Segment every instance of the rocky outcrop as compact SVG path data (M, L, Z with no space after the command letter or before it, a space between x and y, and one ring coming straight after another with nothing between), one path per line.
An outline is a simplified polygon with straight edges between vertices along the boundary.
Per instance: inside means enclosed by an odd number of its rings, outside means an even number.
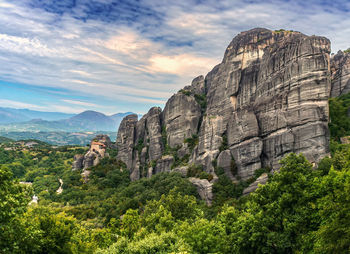
M256 190L259 186L259 185L263 185L267 183L268 179L268 174L266 173L264 173L259 177L251 184L246 188L243 191L243 195L246 195Z
M168 172L172 170L180 170L183 175L187 165L200 164L206 172L215 178L215 172L220 166L232 180L245 180L253 176L256 170L263 167L279 169L279 160L289 152L303 153L311 162L316 163L329 152L328 143L328 99L331 87L330 78L330 43L327 38L315 36L307 36L298 32L286 31L274 31L258 28L238 34L228 46L221 63L214 67L205 77L201 76L195 78L190 86L186 86L168 100L163 111L159 108L153 108L137 122L136 117L126 117L119 128L117 142L119 159L126 163L133 180L159 172Z
M185 93L190 91L180 92L172 96L168 101L166 105L162 114L163 123L166 130L167 136L167 144L172 148L176 147L183 144L185 139L188 138L197 133L198 126L201 115L201 108L193 96L186 95Z
M189 180L196 188L201 198L206 201L207 205L211 205L213 199L212 186L214 184L210 183L207 179L201 179L190 177Z
M236 181L234 174L236 174L236 165L230 150L223 150L219 155L217 159L217 167L222 168L225 172L225 173L231 180Z
M83 169L84 171L93 166L95 166L99 163L101 159L109 155L106 153L106 149L111 147L111 141L108 135L98 135L91 141L90 146L90 148L86 154L84 155L79 154L74 156L74 161L72 166L72 170L79 170Z
M74 160L72 166L72 168L73 172L75 170L79 170L83 168L84 167L83 163L84 159L84 155L80 154L78 154L74 156Z
M337 54L332 56L331 59L331 74L332 82L331 97L338 97L338 96L346 94L350 92L350 53L346 53L340 50Z
M133 149L135 145L135 128L138 120L138 116L136 114L132 114L125 117L120 124L117 136L116 143L118 151L117 159L123 161L129 169L132 167L133 163Z

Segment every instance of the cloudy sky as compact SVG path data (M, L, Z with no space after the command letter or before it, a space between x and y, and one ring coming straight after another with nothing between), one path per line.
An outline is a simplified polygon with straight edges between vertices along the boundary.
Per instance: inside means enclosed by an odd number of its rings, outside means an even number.
M257 27L265 27L273 30L282 28L299 31L309 35L322 35L331 39L333 52L350 48L350 1L326 0L267 0L261 1L249 0L243 1L229 0L72 0L0 0L0 107L26 108L43 111L54 111L76 113L89 109L109 114L130 111L144 114L152 106L163 106L168 97L184 86L189 84L194 77L205 74L221 61L226 47L235 35L242 31Z

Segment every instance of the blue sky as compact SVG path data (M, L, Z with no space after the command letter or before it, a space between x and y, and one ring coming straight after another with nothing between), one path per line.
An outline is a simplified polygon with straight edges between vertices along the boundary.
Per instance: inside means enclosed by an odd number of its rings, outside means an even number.
M226 47L235 35L242 31L257 27L263 27L274 30L281 28L299 31L309 35L319 35L328 37L332 42L332 52L350 48L350 1L295 1L269 0L264 1L210 0L128 0L22 0L18 1L0 0L0 106L59 112L77 113L86 110L96 110L107 114L130 111L144 114L152 106L163 106L169 97L184 86L189 84L194 77L205 74L221 61Z

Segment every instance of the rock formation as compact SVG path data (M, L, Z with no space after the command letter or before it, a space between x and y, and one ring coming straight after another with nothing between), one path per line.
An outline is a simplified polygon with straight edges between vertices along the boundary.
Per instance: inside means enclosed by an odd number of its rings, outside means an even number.
M83 174L85 174L89 175L85 171L89 168L93 166L95 166L99 163L101 159L108 155L108 153L106 153L106 148L111 147L111 142L110 138L106 135L98 135L91 141L90 148L86 154L84 155L79 154L74 156L74 161L72 166L72 170L83 170Z
M259 185L263 185L267 183L268 179L268 174L266 173L264 173L259 177L243 191L243 195L246 195L256 190L259 186Z
M201 198L206 201L207 205L211 205L213 197L212 188L213 183L211 183L206 179L201 179L190 177L189 180L196 188Z
M264 167L279 169L279 160L289 152L303 153L311 162L316 163L329 152L328 115L328 99L331 87L330 80L330 41L324 37L308 36L298 32L288 31L274 31L258 28L241 33L234 38L227 48L221 63L214 67L205 77L201 76L194 79L191 85L182 89L168 100L163 111L159 108L153 108L137 122L137 115L128 116L121 122L117 140L118 154L117 158L123 161L131 172L131 180L161 172L175 170L184 173L184 167L194 164L203 166L203 170L216 179L215 170L220 166L233 181L250 179L257 169ZM343 82L339 81L344 88Z
M346 94L350 92L350 53L346 53L340 50L337 54L332 56L331 59L331 74L332 82L331 97L338 97L338 96Z
M259 28L241 33L234 38L226 50L223 61L204 77L200 76L194 79L191 86L187 86L169 99L163 111L159 108L153 108L138 121L136 115L126 117L119 128L117 142L119 159L126 163L135 180L148 174L151 168L153 173L171 170L181 152L183 156L188 154L188 164L202 164L208 173L215 174L212 161L219 159L220 164L231 178L236 177L246 179L252 176L255 170L264 167L278 168L278 161L288 152L304 153L311 162L318 162L328 151L328 99L330 91L330 74L329 65L330 41L323 37L307 36L297 32L288 31L276 32ZM237 166L236 175L229 171L229 160L230 156ZM186 141L196 139L191 149Z

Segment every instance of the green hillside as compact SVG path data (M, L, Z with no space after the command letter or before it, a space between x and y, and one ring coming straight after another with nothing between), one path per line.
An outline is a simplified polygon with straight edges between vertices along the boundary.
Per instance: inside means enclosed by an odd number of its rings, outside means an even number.
M247 196L242 196L242 183L236 185L221 178L214 186L215 195L213 205L209 207L200 199L194 187L187 178L175 173L163 173L131 182L125 164L112 158L104 159L98 166L91 168L88 182L84 182L80 172L70 170L74 155L84 153L87 148L75 146L52 147L41 143L33 148L4 146L0 147L0 203L2 208L0 212L0 249L8 253L207 253L349 253L350 246L350 144L340 144L339 138L349 134L349 126L345 124L348 119L347 111L349 95L330 100L330 114L331 146L332 156L324 158L315 170L303 155L290 154L281 161L281 170L270 176L268 183ZM33 194L38 195L39 203L26 206ZM63 183L63 193L57 193L61 179ZM33 183L30 185L18 184L18 180Z
M7 143L15 141L13 140L12 139L0 136L0 143Z

